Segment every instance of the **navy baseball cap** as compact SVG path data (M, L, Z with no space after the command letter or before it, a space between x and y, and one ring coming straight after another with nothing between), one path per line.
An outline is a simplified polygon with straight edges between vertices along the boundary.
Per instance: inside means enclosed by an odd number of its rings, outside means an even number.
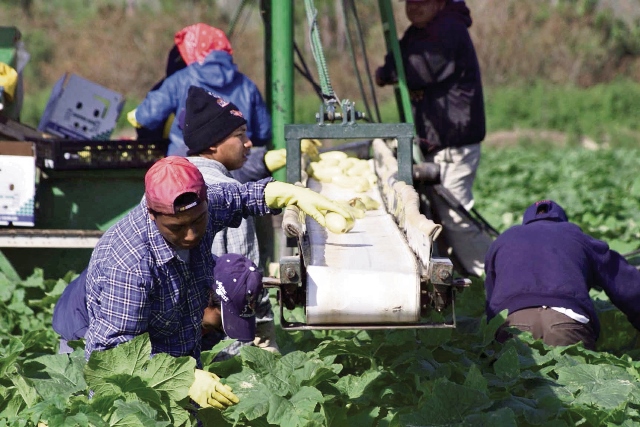
M255 337L256 322L255 317L255 306L261 295L263 289L262 282L262 275L257 266L250 259L238 254L225 254L218 258L214 269L215 287L214 291L221 303L222 325L227 336L244 342L253 341Z
M563 208L555 202L551 200L542 200L534 203L527 208L523 216L522 224L527 224L539 220L549 220L559 222L567 222L568 218Z

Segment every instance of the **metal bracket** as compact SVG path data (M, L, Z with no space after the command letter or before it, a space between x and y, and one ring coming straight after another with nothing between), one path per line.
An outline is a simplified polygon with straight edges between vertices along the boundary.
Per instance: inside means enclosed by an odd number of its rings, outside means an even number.
M365 113L355 110L355 103L348 100L342 100L341 105L341 112L337 112L335 105L336 101L335 99L331 99L320 105L320 109L319 113L316 113L316 122L320 125L324 125L326 121L333 123L335 121L341 120L343 125L348 124L354 125L357 120L362 120L366 118Z

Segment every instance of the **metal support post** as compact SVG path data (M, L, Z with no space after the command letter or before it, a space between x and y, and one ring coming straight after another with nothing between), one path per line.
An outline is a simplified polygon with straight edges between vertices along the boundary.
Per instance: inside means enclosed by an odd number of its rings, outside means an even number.
M396 99L398 106L398 110L400 114L400 120L407 123L414 123L413 118L409 94L406 82L406 77L400 49L392 6L390 0L378 0L381 17L387 50L388 52L392 52L394 58L398 80L398 84L396 88Z
M271 42L272 66L270 87L272 99L273 146L277 149L284 148L284 126L293 122L294 113L293 90L294 79L293 70L293 0L288 0L271 1L271 11L272 23ZM284 180L285 176L284 171L274 173L275 179Z

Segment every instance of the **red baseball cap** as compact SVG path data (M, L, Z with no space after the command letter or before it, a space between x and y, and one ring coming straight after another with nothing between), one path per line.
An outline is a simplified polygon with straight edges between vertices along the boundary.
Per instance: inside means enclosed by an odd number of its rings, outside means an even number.
M207 188L203 176L196 166L183 157L177 156L168 156L156 162L147 172L145 176L145 196L148 208L158 213L172 215L196 206L207 199ZM192 204L176 210L174 203L177 198L186 193L194 193L198 196L198 201Z

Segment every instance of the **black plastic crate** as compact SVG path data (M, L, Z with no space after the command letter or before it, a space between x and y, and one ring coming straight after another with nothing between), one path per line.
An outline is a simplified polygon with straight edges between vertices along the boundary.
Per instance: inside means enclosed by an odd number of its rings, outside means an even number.
M164 157L169 143L169 140L112 140L102 141L59 139L43 139L27 138L36 143L36 164L42 168L57 170L102 169L147 168L156 161Z

